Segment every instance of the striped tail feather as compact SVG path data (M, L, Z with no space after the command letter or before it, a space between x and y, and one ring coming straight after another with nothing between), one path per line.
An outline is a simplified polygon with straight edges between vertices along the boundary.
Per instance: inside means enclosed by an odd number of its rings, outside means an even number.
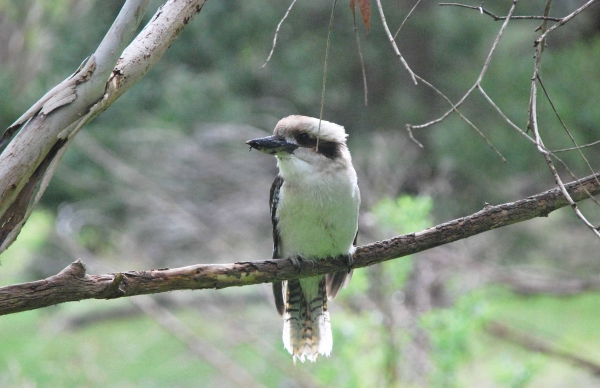
M285 348L292 354L294 362L298 359L304 363L305 359L315 362L319 354L329 356L332 349L332 336L330 320L327 304L326 282L324 275L296 280L291 280L284 283L285 296L285 307L283 333L283 340Z

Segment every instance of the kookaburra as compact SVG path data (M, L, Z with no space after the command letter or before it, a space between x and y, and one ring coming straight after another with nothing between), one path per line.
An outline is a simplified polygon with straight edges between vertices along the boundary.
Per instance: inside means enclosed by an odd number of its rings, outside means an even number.
M273 228L273 258L290 258L296 265L299 260L316 261L343 256L351 264L356 242L360 196L356 175L346 143L346 133L342 126L315 118L293 115L279 121L272 136L251 140L246 143L261 152L277 156L279 172L270 190L270 205ZM296 358L304 362L305 358L314 362L319 354L329 356L333 342L327 300L334 298L351 277L351 270L324 275L273 283L273 291L277 310L284 318L283 339L285 348Z

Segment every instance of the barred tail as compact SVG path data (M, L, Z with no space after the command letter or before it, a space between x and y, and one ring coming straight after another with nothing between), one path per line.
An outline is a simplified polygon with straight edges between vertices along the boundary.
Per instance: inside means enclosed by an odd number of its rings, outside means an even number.
M285 298L285 307L283 333L283 340L285 348L292 354L294 362L298 359L303 362L306 358L314 363L320 353L328 357L332 349L332 336L330 320L327 305L327 297L325 279L324 275L284 282Z

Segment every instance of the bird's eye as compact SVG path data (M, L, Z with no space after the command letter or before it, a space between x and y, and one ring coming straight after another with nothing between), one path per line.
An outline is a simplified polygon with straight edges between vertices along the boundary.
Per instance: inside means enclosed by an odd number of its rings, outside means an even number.
M296 141L300 144L305 144L310 140L310 136L306 133L302 133L298 135Z

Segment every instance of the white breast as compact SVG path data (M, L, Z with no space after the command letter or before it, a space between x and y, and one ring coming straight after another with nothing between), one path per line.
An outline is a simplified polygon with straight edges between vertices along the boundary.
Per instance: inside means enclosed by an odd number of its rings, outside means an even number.
M303 161L289 160L294 166L285 166L286 162L280 162L280 168L284 181L281 191L277 212L279 233L281 242L282 256L287 257L298 255L304 258L320 258L333 257L344 254L353 253L353 242L356 234L360 195L357 184L356 173L352 167L336 168L323 171L314 171L310 166L302 166ZM312 171L302 171L303 167Z

